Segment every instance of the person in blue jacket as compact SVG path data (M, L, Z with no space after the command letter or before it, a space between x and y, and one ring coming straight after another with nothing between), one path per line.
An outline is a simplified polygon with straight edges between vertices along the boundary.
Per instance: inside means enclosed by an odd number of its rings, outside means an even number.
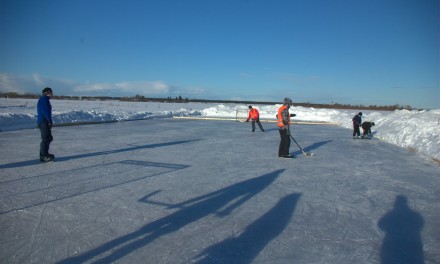
M362 123L362 112L360 112L352 118L353 124L353 138L360 138L360 127Z
M37 122L41 133L40 154L40 162L48 162L53 160L55 156L49 153L49 149L50 143L54 140L51 132L52 124L53 124L52 119L52 109L50 99L53 95L52 88L47 87L42 90L42 95L39 99L37 105Z

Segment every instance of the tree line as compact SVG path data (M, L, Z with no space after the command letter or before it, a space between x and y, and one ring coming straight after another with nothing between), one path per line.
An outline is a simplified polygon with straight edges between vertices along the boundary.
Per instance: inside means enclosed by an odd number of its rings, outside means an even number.
M205 103L229 103L255 105L269 105L280 104L280 102L266 101L229 100L219 100L197 99L182 98L181 96L161 98L154 98L137 95L129 97L92 96L72 96L56 95L53 99L68 100L115 100L131 102L152 102L175 103L188 103L192 102ZM333 103L331 104L320 104L307 102L305 103L295 103L292 105L297 106L319 108L342 109L374 110L382 111L407 110L423 110L421 109L416 109L408 105L401 105L397 104L391 105L357 105ZM0 93L0 97L9 98L38 99L40 95L25 93L27 94L21 94L14 92L9 92L5 93Z

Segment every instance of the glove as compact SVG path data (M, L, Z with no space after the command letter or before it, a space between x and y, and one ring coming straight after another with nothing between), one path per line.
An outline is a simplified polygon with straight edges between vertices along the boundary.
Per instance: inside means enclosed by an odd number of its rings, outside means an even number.
M50 128L54 125L53 124L52 122L49 122L48 125Z
M249 122L249 119L248 119L244 122Z
M295 117L297 115L295 114L290 114L290 117Z

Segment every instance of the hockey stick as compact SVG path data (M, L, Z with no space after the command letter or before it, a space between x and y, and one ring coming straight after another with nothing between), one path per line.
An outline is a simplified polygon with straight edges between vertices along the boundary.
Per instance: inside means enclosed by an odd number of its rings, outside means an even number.
M314 156L314 153L306 152L305 152L293 137L291 134L289 134L292 139L296 144L302 152L304 155L305 156Z

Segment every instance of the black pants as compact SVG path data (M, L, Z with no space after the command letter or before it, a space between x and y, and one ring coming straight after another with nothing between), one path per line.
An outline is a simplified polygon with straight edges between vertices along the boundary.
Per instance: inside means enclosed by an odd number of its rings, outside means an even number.
M363 129L363 136L367 136L371 134L372 134L371 129Z
M287 129L279 129L280 137L280 142L278 154L279 156L288 155L289 155L290 141L290 134L289 134Z
M252 132L256 131L255 130L255 123L257 123L261 131L265 131L264 130L259 120L252 120L251 125L252 123Z
M47 157L49 154L49 146L52 141L53 141L53 137L51 131L51 127L49 124L49 123L43 121L39 126L41 134L41 138L42 140L40 144L40 158L45 157Z
M353 124L353 138L355 135L360 136L360 126L357 124Z

